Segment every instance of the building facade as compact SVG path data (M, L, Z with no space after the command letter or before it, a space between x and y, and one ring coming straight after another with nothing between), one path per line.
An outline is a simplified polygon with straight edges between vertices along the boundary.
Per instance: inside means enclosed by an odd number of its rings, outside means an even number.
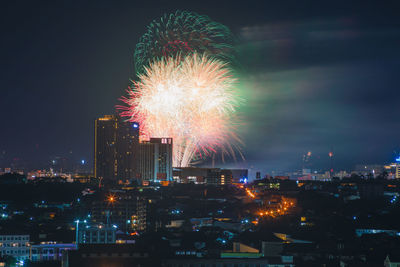
M137 160L137 155L139 140L139 127L138 123L125 122L120 117L113 115L106 115L103 117L95 120L95 133L94 156L94 177L107 180L129 180L136 179L137 173L137 168L136 164Z
M139 144L138 163L138 168L139 176L142 181L172 181L172 150L173 142L172 138L151 138L150 141L141 143Z
M117 227L114 225L95 224L91 225L85 224L83 224L79 226L78 231L78 243L81 244L115 244L116 242L116 233Z
M115 196L116 200L113 204L102 201L96 201L92 202L91 209L91 220L95 223L99 223L112 225L116 225L118 229L122 230L126 232L145 231L147 223L146 219L147 211L147 204L146 199L136 196L123 195L121 196Z
M208 168L190 167L180 167L178 168L174 168L173 171L173 178L175 182L180 183L186 183L203 184L205 183L205 179L207 175Z
M227 185L232 184L232 171L228 169L223 169L216 168L212 169L208 169L206 179L206 184L213 185Z
M29 246L30 236L28 235L1 235L0 233L0 256L11 256L15 258L19 261L21 261L25 260L29 258Z
M65 243L46 242L43 242L41 243L36 245L32 245L30 249L30 254L29 256L30 260L35 262L42 261L61 261L63 251L74 250L76 249L76 245L72 243L68 243L64 244Z
M188 167L182 167L178 168L174 168L173 173L173 180L178 183L192 183L197 184L220 185L228 185L234 182L242 182L247 181L247 169L230 169L210 168ZM235 176L232 174L235 173Z

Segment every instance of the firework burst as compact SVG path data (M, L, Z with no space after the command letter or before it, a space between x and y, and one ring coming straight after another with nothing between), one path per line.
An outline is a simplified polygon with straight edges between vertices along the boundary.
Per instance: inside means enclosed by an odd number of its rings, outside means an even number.
M193 12L183 11L177 11L173 13L164 15L160 18L152 21L148 27L146 32L141 38L135 49L134 58L136 72L143 73L145 68L149 63L162 58L179 55L183 56L188 55L194 52L209 55L220 59L226 62L233 62L234 38L228 27L213 21L207 16L197 14Z
M234 155L239 141L235 134L234 114L239 101L238 97L234 92L235 79L231 76L231 72L226 63L203 54L192 53L185 56L175 56L153 61L145 68L143 73L139 75L139 79L128 92L129 96L122 99L127 105L122 113L123 116L127 116L132 121L138 121L141 125L141 133L144 138L157 137L172 137L174 144L173 165L179 167L188 166L194 156L206 156L217 151Z

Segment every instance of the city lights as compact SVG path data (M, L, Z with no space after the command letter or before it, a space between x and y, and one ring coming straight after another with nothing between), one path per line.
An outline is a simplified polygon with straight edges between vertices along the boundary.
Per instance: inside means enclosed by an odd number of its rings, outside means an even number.
M281 200L280 201L275 203L274 206L270 207L265 207L264 209L260 210L255 214L259 216L260 217L275 217L285 215L289 213L292 207L293 209L294 205L294 202L292 201L285 200L285 198L281 198Z
M248 195L249 196L252 198L255 198L256 197L254 193L253 193L248 189L246 187L246 192Z
M108 204L112 204L111 205L115 203L116 202L116 198L115 195L109 195L107 198L107 200Z
M400 105L399 100L400 30L399 1L263 1L145 1L67 1L23 1L6 1L2 8L2 70L0 166L0 267L39 266L72 267L169 266L283 266L287 267L336 266L400 266ZM189 9L205 12L198 15Z

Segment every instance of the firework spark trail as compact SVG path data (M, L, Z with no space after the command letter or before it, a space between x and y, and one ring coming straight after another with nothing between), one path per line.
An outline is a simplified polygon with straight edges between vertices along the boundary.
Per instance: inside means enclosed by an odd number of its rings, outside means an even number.
M173 56L151 62L139 76L139 80L134 83L134 87L128 92L130 97L121 99L128 105L121 115L129 117L131 121L138 121L141 125L141 133L145 138L156 137L173 137L173 165L179 167L188 166L195 155L208 155L218 150L224 153L234 154L234 148L237 144L238 139L235 134L234 114L239 100L234 91L235 80L232 76L230 71L225 62L195 53L184 56Z

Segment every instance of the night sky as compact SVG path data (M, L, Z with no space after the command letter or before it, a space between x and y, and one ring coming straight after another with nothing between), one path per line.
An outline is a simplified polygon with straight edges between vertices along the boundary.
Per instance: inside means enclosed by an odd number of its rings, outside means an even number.
M239 113L243 121L240 132L245 145L243 149L247 162L227 162L227 166L247 167L264 171L296 169L302 167L302 154L312 151L309 165L313 168L329 168L328 152L333 148L335 169L351 168L358 163L383 163L391 160L400 147L400 21L398 1L265 1L163 1L159 2L131 1L14 1L2 4L0 11L1 28L0 71L1 88L0 109L1 118L0 137L0 169L15 157L33 166L40 167L56 156L68 156L77 162L84 159L91 163L93 155L94 118L113 113L119 97L123 95L134 73L132 57L136 43L151 20L178 9L192 11L209 16L214 20L229 26L238 39L238 57L241 65L239 90L245 102Z

